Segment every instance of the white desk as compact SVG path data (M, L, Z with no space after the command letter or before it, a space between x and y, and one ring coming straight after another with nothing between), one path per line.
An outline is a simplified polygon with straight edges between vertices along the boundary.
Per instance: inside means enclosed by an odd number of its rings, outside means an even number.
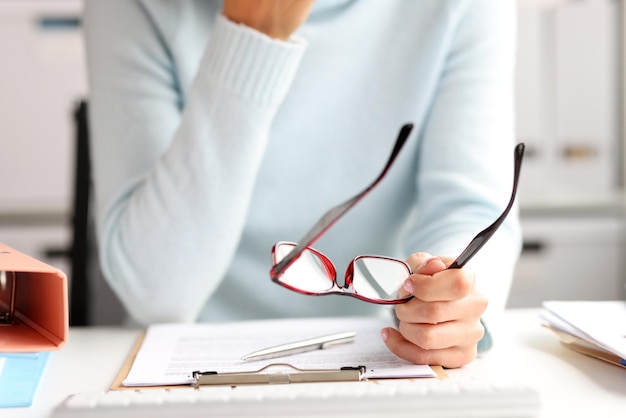
M447 371L451 379L457 376L487 376L494 378L507 374L520 382L538 389L542 399L542 417L626 417L626 370L576 353L561 345L555 336L540 326L537 318L538 310L507 310L501 324L492 324L491 329L495 336L495 347L484 357L463 368ZM107 328L73 328L70 333L69 343L60 351L53 354L40 386L33 406L29 408L0 409L0 416L4 418L31 417L47 417L53 408L70 394L83 391L105 390L112 382L138 335L138 330Z

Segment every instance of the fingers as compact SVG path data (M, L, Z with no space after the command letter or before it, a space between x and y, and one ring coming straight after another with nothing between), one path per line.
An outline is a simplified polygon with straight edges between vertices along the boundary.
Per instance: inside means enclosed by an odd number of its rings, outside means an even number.
M475 275L473 271L466 269L446 269L441 259L429 259L426 265L410 276L405 281L403 285L403 289L417 298L424 301L442 301L457 300L465 297L473 291L475 282Z
M405 280L402 291L415 297L405 303L396 305L396 314L400 322L398 330L387 328L381 333L390 351L402 358L417 364L441 365L447 367L460 367L472 361L476 356L477 344L484 334L484 328L479 320L487 307L487 299L475 289L475 273L468 269L446 269L453 259L434 257L427 253L415 253L406 260L415 272Z
M224 0L223 13L228 19L236 23L240 23L266 34L271 37L284 40L287 40L291 34L301 26L307 18L313 4L314 0Z
M413 254L407 258L407 263L411 268L414 273L418 273L422 274L431 275L443 270L446 268L445 263L439 257L435 257L427 253L423 252L419 252Z
M424 252L419 252L411 255L406 260L414 274L433 275L447 268L441 259ZM415 286L412 279L413 275L404 282L403 288L399 292L400 297L404 297L410 294L413 294Z
M477 292L473 292L472 294L465 298L453 301L445 301L427 302L414 298L407 302L396 306L396 316L401 321L416 324L439 324L444 322L468 320L473 321L479 319L486 309L488 304L487 298Z
M396 315L400 321L399 331L406 341L421 349L428 350L437 350L452 347L462 347L476 345L484 333L484 328L480 322L481 317L487 307L487 298L478 292L474 292L466 298L456 301L434 302L425 302L415 298L406 303L396 306Z
M429 349L424 348L409 341L399 332L392 328L386 328L380 332L389 350L399 357L415 364L438 365L449 368L457 368L468 364L475 359L477 352L477 342L484 331L484 327L477 330L468 331L471 335L466 338L470 343L463 345L453 345L445 347ZM438 341L439 338L422 337L427 345L432 341ZM446 332L455 332L454 326ZM460 328L455 331L463 331Z
M484 329L479 319L469 321L451 321L435 324L400 322L399 331L405 340L425 350L438 350L456 346L475 345L482 337L484 333Z

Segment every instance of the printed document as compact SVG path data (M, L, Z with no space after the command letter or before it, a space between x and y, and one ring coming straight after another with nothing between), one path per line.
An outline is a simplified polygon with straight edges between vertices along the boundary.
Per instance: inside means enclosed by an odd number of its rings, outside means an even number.
M541 313L541 318L554 328L594 344L601 348L618 356L622 359L626 359L626 301L543 301L543 309Z
M252 372L271 364L286 363L301 369L339 369L343 367L366 366L365 378L424 377L436 377L436 373L427 365L415 365L397 357L387 349L380 335L380 330L389 325L389 321L378 318L342 318L260 320L256 321L185 324L160 324L150 326L129 372L123 383L124 386L153 386L190 384L194 382L192 375L194 371L225 373L232 372ZM357 331L355 342L272 359L243 362L241 357L253 351L281 344L347 331Z

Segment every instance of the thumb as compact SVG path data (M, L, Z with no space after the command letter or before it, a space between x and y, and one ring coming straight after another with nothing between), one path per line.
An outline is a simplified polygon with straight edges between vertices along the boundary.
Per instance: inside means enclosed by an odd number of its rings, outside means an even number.
M419 252L413 254L407 258L407 263L411 267L414 274L419 274L431 276L446 269L445 263L438 257L433 256L427 253ZM414 292L415 285L413 282L412 276L409 276L404 282L402 287L399 290L399 296L404 297Z
M438 257L432 256L431 254L424 252L418 252L413 254L407 258L407 262L411 267L413 272L416 273L428 275L432 275L446 268L445 263Z
M446 265L439 257L431 256L424 261L418 268L415 272L416 273L427 275L433 275L446 269Z

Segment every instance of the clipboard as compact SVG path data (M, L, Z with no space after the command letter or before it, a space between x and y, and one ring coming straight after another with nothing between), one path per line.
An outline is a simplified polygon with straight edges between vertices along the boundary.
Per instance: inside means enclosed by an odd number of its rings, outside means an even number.
M218 373L214 371L195 371L191 372L195 379L193 386L197 388L202 385L228 385L233 386L245 384L284 383L337 381L360 381L364 370L360 368L346 368L342 370L329 370L325 369L313 370L300 369L285 363L278 363L271 366L278 366L282 368L290 368L293 372L263 373L270 366L244 373ZM138 338L111 385L109 390L137 390L137 387L127 387L122 384L129 372L145 337L145 331L143 331ZM171 386L147 386L140 389L173 389L190 386L186 385L173 385Z
M311 382L352 381L362 381L363 366L338 369L301 369L285 363L277 363L260 369L242 373L220 373L213 371L191 371L196 381L192 386L196 388L203 385L224 385L233 386L249 384L285 384ZM134 391L139 388L134 386L124 386L123 382L128 375L146 335L145 329L139 336L110 386L109 390L121 391L128 390ZM173 390L183 388L189 388L189 385L162 385L158 386L142 386L140 390L159 389ZM449 378L442 366L430 366L440 380ZM263 373L273 366L277 366L283 369L280 373Z
M62 271L16 250L0 242L0 331L2 335L0 342L0 353L5 352L17 353L54 351L59 349L67 342L69 327L67 277Z

